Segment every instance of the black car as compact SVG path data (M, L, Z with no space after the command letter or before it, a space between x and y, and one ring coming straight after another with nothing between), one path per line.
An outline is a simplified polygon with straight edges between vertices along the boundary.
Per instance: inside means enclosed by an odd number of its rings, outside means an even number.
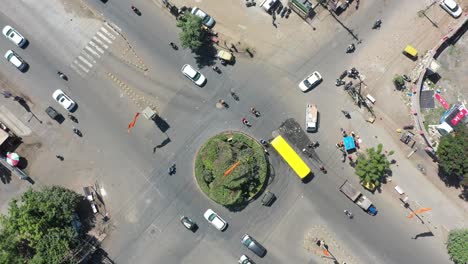
M60 115L55 109L49 106L45 111L49 117L55 120L57 120L57 119Z
M250 236L247 234L246 234L242 237L241 241L243 245L244 245L253 252L260 257L262 257L266 255L266 249L254 239Z
M180 219L181 223L185 226L184 227L193 232L195 232L197 228L197 224L191 219L185 216L182 216Z

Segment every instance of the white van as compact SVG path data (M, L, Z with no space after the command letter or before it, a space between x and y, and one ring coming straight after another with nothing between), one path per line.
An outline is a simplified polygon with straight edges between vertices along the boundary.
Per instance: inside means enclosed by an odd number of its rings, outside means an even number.
M306 131L309 132L313 132L317 131L318 112L315 104L308 104L306 108Z

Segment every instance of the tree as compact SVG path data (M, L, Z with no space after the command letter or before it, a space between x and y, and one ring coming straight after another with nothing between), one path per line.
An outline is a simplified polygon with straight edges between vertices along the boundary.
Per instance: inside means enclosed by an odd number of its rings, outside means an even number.
M401 90L405 85L405 81L403 76L399 75L395 75L393 79L393 82L397 90Z
M450 231L447 243L447 247L448 253L451 257L452 261L458 264L463 264L468 263L468 229L458 229Z
M46 187L39 191L30 189L21 196L20 201L13 199L9 205L8 215L2 215L0 219L0 263L61 263L61 261L72 249L78 245L78 232L71 226L72 219L81 198L79 194L64 188L56 186Z
M202 47L206 40L206 36L207 36L206 32L202 27L202 20L201 18L190 13L186 13L186 14L182 16L179 20L177 24L182 30L179 35L181 42L181 46L184 48L189 48L193 51L198 51Z
M465 186L468 186L468 164L466 161L466 157L468 157L468 128L462 124L456 128L453 134L444 135L441 139L437 150L437 154L439 162L439 168L443 174L447 175L447 176L456 178L462 181Z
M359 177L361 183L368 182L375 184L377 186L379 186L386 172L388 171L390 163L387 158L385 154L382 153L383 145L379 144L376 151L373 147L367 149L365 155L360 155L357 160L357 163L355 168L355 172Z

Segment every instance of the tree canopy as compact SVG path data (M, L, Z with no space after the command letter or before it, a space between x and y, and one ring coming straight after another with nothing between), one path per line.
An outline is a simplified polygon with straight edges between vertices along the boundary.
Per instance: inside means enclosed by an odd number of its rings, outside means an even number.
M72 227L72 220L80 199L80 195L70 190L56 186L46 187L38 191L30 189L24 193L19 200L13 199L9 205L8 215L2 215L0 218L0 263L61 263L64 258L78 243L78 231Z
M466 157L468 157L468 129L463 125L459 125L453 134L444 135L441 139L437 150L437 154L439 162L439 168L443 174L448 175L446 176L457 178L462 181L462 185L468 186L468 163Z
M377 149L371 148L366 149L366 154L362 155L359 155L355 169L355 173L359 176L361 183L365 183L369 182L379 186L385 174L390 167L390 163L387 158L382 152L383 147L381 143L377 147Z
M189 48L193 51L197 51L202 47L206 40L206 31L202 27L202 20L201 18L190 13L185 13L178 21L177 26L181 28L182 30L179 35L181 42L181 46L184 48Z
M447 243L447 247L448 253L456 264L463 264L468 263L468 229L458 229L450 231Z
M195 176L200 189L211 199L229 209L237 210L246 204L246 202L260 192L266 180L267 174L267 162L263 147L253 139L240 133L224 133L215 136L210 139L202 146L197 154L195 165Z

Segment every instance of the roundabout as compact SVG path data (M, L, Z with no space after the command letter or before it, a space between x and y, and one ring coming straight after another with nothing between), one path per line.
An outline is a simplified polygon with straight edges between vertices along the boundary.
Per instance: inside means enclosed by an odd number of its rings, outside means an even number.
M199 150L196 155L195 168L195 177L200 188L210 199L219 204L224 206L230 210L239 210L246 206L250 200L258 194L262 189L267 179L268 171L268 162L263 147L253 138L241 132L226 132L214 136L207 141Z

